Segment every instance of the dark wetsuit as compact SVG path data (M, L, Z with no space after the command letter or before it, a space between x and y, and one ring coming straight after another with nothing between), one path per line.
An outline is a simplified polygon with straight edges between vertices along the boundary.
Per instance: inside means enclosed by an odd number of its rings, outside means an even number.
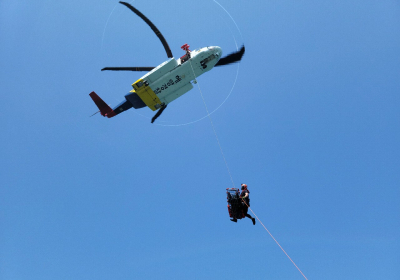
M248 214L248 207L250 207L250 201L249 194L246 198L242 199L242 207L244 215L249 218L253 220L253 218L252 216ZM251 193L246 189L247 190L243 190L240 195L240 198L242 198L247 194ZM243 201L244 199L244 203Z

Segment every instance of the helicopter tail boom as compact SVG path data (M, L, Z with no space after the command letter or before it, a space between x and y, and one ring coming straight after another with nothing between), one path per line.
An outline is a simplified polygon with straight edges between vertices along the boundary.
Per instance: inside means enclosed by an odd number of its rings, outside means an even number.
M116 115L117 115L112 108L107 105L94 91L89 94L92 99L98 108L99 108L101 115L105 116L109 118L113 117Z

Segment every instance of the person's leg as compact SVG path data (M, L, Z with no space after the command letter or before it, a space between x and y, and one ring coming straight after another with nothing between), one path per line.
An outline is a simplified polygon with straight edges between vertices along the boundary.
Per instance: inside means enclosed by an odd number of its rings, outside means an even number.
M248 213L248 207L244 207L243 211L244 215L252 220L253 224L254 226L255 224L255 218L254 218L250 215Z

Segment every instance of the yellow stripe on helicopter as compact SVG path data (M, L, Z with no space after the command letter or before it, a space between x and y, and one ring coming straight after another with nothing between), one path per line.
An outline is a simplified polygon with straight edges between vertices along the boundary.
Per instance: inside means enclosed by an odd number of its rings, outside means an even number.
M140 79L136 81L136 82L132 84L133 90L131 90L131 92L135 92L149 108L153 111L157 110L161 106L161 102L160 100L154 92L148 85L147 82L142 79Z

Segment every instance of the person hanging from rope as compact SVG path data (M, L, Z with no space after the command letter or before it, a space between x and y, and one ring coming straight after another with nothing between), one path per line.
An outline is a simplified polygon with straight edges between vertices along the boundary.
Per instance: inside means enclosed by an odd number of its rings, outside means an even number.
M240 197L242 200L242 207L244 215L252 220L253 224L254 226L255 224L255 218L248 214L248 209L250 206L250 202L249 193L250 193L247 188L247 185L245 184L241 184L241 188L242 192L241 191Z

